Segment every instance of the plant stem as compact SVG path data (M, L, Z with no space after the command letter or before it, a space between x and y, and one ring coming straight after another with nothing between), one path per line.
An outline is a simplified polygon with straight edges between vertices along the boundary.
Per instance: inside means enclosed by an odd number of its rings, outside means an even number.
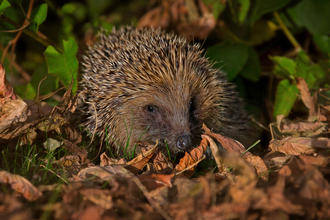
M280 17L278 13L278 12L274 11L276 12L273 12L274 16L279 24L284 33L287 37L288 39L295 48L297 52L301 51L302 49L302 48L288 29Z
M59 45L54 42L50 42L52 41L43 35L41 35L44 37L42 37L35 33L25 28L26 29L22 29L23 32L36 40L42 44L47 47L49 46L53 46L58 52L63 53L65 53L64 52L63 48L59 46ZM1 15L0 19L3 21L8 23L19 29L20 27L21 29L21 25L20 25L6 16L5 15Z

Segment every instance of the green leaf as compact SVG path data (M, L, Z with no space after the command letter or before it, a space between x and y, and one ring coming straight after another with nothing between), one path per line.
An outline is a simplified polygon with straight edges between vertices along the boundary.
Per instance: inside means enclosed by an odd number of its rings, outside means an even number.
M69 38L68 41L63 40L64 54L59 53L54 47L48 46L44 53L47 62L48 68L48 72L59 78L65 86L70 85L73 80L72 91L77 92L77 81L78 61L76 55L78 48L77 44L73 38Z
M290 112L294 104L297 97L296 93L297 94L299 94L299 91L295 84L290 84L290 83L288 79L283 79L285 80L280 81L277 88L275 100L274 109L274 117L281 114L287 116Z
M46 3L44 3L35 8L32 12L31 17L31 21L32 21L30 26L30 30L37 32L39 27L45 20L47 16L47 7L48 7Z
M7 8L11 6L11 5L7 0L3 0L0 4L0 15L4 14L3 13Z
M256 0L251 16L251 23L253 23L255 22L263 15L270 12L276 11L282 8L288 4L291 0Z
M315 42L322 51L329 54L330 56L330 37L326 35L314 35L313 38Z
M296 74L296 63L291 59L285 57L275 56L276 57L271 57L271 59L275 64L273 71L274 74L287 78L289 77L289 78L293 79Z
M330 1L328 0L303 0L302 2L298 4L295 8L297 11L297 15L298 15L301 22L305 25L308 30L314 34L328 34L330 31L330 27L329 23L330 19L330 12L329 14L330 6Z
M52 92L57 89L58 85L58 79L52 75L46 75L47 69L47 64L48 63L44 62L38 66L35 70L32 75L31 81L28 84L26 89L26 93L25 99L35 99L38 94L38 87L39 89L39 96L48 94ZM47 77L47 78L44 77L48 76Z
M213 15L215 19L219 19L218 18L225 8L226 7L226 3L225 1L213 0L203 0L203 2L207 5L212 7Z
M298 76L304 78L309 87L310 88L314 89L318 89L319 88L319 84L325 76L325 73L321 67L317 64L312 65L309 61L309 57L308 56L304 51L300 51L296 59L296 76Z
M242 70L248 59L249 53L249 46L244 44L233 43L226 41L222 43L209 48L206 53L206 56L211 58L212 61L216 62L214 65L215 68L220 68L227 73L228 80L231 81L236 77L238 73Z
M238 1L240 5L238 15L238 21L242 24L245 19L250 8L250 0L238 0Z
M64 5L63 6L60 11L64 14L68 14L72 15L75 19L79 21L83 21L86 17L87 11L86 12L86 8L83 4L76 2L72 3L68 3Z
M247 79L252 80L250 81L255 81L259 80L261 73L261 66L258 54L255 51L251 46L249 49L249 56L247 61L241 72L239 74Z

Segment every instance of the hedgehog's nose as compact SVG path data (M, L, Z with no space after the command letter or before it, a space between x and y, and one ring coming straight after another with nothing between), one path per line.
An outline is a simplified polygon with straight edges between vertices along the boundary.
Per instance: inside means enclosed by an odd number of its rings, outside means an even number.
M177 147L182 150L185 151L189 151L187 150L191 149L193 143L192 138L192 136L190 135L184 135L180 136L177 140Z

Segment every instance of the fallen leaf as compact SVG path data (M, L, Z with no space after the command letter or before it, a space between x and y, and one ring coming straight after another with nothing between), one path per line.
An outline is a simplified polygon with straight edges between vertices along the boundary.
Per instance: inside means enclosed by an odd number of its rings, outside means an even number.
M311 119L314 117L314 119L317 114L315 110L315 103L313 103L317 100L314 100L312 96L310 94L308 86L305 80L306 79L304 79L300 77L296 77L296 81L297 81L296 85L300 92L302 100L304 104L309 110L309 116L310 122L314 122L315 120Z
M193 149L188 153L189 152L185 152L185 156L184 157L180 159L180 161L175 167L175 172L178 173L184 171L185 171L184 175L188 178L193 175L195 168L197 165L202 159L205 151L206 151L207 147L207 140L204 138L203 138L199 146Z
M141 183L145 186L148 191L154 190L160 186L163 186L172 187L171 179L176 175L174 174L145 174L138 177Z
M30 181L21 176L4 171L0 171L0 183L5 184L9 184L13 190L20 194L26 199L31 201L35 201L36 200L42 196L42 192L33 186Z
M158 145L158 140L155 145L149 150L140 154L132 160L126 163L124 167L129 170L134 174L135 174L139 173L152 157L153 157Z
M90 178L91 177L97 177L104 181L108 181L112 176L116 174L127 177L128 176L133 176L133 175L130 171L126 169L121 165L110 165L105 167L95 166L89 167L82 170L76 175L82 179L80 180L86 180Z
M276 151L291 155L309 154L318 153L323 153L330 150L330 139L321 137L319 138L296 137L295 137L287 137L281 140L274 140L269 144L269 148L273 151Z
M101 159L100 166L102 167L112 165L125 165L127 163L125 159L123 158L122 158L118 160L119 159L110 158L107 156L105 152L100 155L100 161Z
M203 124L203 128L205 132L205 134L210 136L214 138L218 141L219 141L223 148L227 150L229 152L235 152L244 153L246 149L245 148L241 143L235 140L228 137L224 136L220 134L214 133L208 128L207 128L205 124ZM251 154L250 152L246 152L247 154Z
M80 194L82 195L84 200L88 200L101 207L106 210L109 209L111 209L113 206L111 192L110 190L93 188L87 188L89 189L84 189L80 190Z
M296 137L303 136L301 137L306 137L315 136L328 131L327 126L327 124L323 122L290 122L289 120L284 118L284 115L278 115L277 118L277 127L281 133L285 134L289 134Z
M1 62L0 65L0 101L0 108L4 100L15 100L17 99L14 93L14 89L13 88L6 79L5 70L2 64Z

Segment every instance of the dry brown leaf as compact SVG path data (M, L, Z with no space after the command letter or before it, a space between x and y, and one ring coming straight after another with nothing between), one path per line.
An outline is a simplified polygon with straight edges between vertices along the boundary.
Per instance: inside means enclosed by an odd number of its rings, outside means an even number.
M189 40L197 39L205 39L209 34L216 26L216 20L213 15L212 11L200 0L196 1L192 0L162 0L160 5L154 8L148 12L142 17L138 23L138 28L147 27L152 27L156 28L160 27L164 30L170 28L174 28L177 33Z
M95 166L86 168L80 171L77 175L80 179L76 179L80 181L82 180L86 180L92 177L97 177L104 181L108 181L112 176L112 175L117 174L123 176L133 176L133 175L130 171L126 169L121 165L110 165L105 167Z
M203 157L205 150L206 152L207 146L207 140L204 138L203 138L199 146L193 149L188 153L189 152L185 152L185 156L184 157L180 159L180 161L175 167L175 172L185 171L184 175L188 178L194 173L195 167L196 167L198 163Z
M203 212L203 219L217 219L221 220L228 219L249 219L245 217L247 213L249 206L249 204L243 203L235 203L223 202Z
M219 149L215 142L207 135L202 135L203 140L204 138L208 141L210 148L212 152L213 157L217 165L218 169L220 173L224 171L225 168L223 163L222 163L219 151Z
M15 100L8 100L10 99L3 101L3 103L1 107L0 120L0 130L1 138L5 139L9 139L5 137L13 137L18 132L12 132L9 127L13 127L11 126L20 122L25 122L27 119L27 104L23 101L19 99Z
M21 195L26 199L32 201L36 200L42 196L42 192L38 189L33 186L30 181L21 176L9 173L9 172L4 171L0 171L0 183L7 184L11 185L11 188Z
M236 170L241 174L237 175L234 181L235 184L232 184L230 187L229 193L232 198L234 202L238 203L240 202L249 201L251 198L252 194L257 182L257 176L252 166L248 164L248 162L242 158L241 157L239 153L235 152L223 152L222 159L224 163L225 164L230 167Z
M276 151L275 152L271 152L266 155L263 159L268 168L272 169L276 168L280 168L290 161L292 159L292 155L287 155L283 153Z
M13 88L6 79L5 70L1 62L0 65L0 109L4 100L15 100L17 99L14 93L14 89Z
M31 122L42 118L42 115L44 115L52 111L53 107L54 106L51 106L45 102L37 102L33 100L24 100L24 102L28 105L27 120L29 122Z
M281 211L285 213L290 214L302 215L304 212L302 208L302 206L294 204L286 197L284 193L285 187L285 176L281 175L280 174L275 185L268 188L266 188L266 194L260 191L256 191L255 195L254 196L254 200L255 200L252 206L255 209L260 209L267 213L268 212Z
M245 154L244 153L243 157L246 161L256 169L257 175L261 178L266 181L268 180L268 173L269 171L266 165L265 164L264 160L259 157L260 156L249 155L249 154L245 156Z
M307 83L306 83L305 79L304 79L300 77L296 77L296 81L297 81L296 85L300 92L302 100L305 105L309 110L309 119L312 119L308 121L310 121L313 122L312 117L314 117L314 120L317 114L315 110L315 103L313 103L317 100L314 100L312 96L310 94Z
M159 151L157 155L156 154L153 160L153 165L154 169L158 172L166 173L170 172L171 174L173 169L173 164L169 161L167 159L165 155L160 151Z
M110 190L93 188L88 188L90 189L84 189L80 190L80 194L82 195L84 200L88 200L101 207L106 210L109 209L111 209L113 207L112 198Z
M132 160L126 163L126 164L124 167L129 170L134 174L135 174L139 173L152 157L153 157L158 145L158 140L155 145L149 150L140 154Z
M282 182L284 185L284 181L287 186L286 193L289 199L296 204L304 205L303 212L301 209L301 213L304 213L307 219L326 219L330 217L330 212L328 208L326 208L330 206L330 202L329 198L330 194L330 185L319 170L314 164L315 163L314 159L310 156L311 160L306 159L309 156L296 156L286 165L278 172L279 176L278 178L278 182ZM289 213L296 213L291 210L285 210ZM290 190L290 186L295 190ZM287 206L288 209L291 206Z
M81 148L79 147L75 144L67 140L63 140L63 146L68 152L72 154L77 155L79 156L81 165L87 165L91 162L87 158L88 153L85 148Z
M229 152L237 152L241 153L245 152L245 147L239 142L235 140L228 137L224 136L223 135L211 132L211 130L204 124L203 123L203 128L205 132L205 134L210 136L214 138L218 141L220 142L220 143L223 147L225 149ZM251 154L250 152L246 152L246 154Z
M171 179L176 175L174 174L146 174L139 176L139 178L140 182L146 187L148 191L150 191L162 186L172 187Z
M322 122L296 122L294 123L284 118L284 115L278 115L277 118L277 127L281 133L285 134L289 134L296 137L302 136L305 137L315 136L328 131L327 126L327 124Z
M150 10L146 14L141 17L139 21L137 26L138 28L147 27L151 27L156 28L160 27L162 29L166 29L169 25L171 20L170 16L169 5L169 1L162 1L162 5Z
M281 152L285 154L297 155L304 154L323 153L330 150L330 139L321 137L319 138L296 137L288 137L281 140L274 140L269 144L269 148L273 150L271 151L276 151Z
M128 162L123 158L122 158L118 160L119 159L110 158L107 156L105 152L100 155L100 161L101 159L100 166L102 167L112 165L124 165Z

